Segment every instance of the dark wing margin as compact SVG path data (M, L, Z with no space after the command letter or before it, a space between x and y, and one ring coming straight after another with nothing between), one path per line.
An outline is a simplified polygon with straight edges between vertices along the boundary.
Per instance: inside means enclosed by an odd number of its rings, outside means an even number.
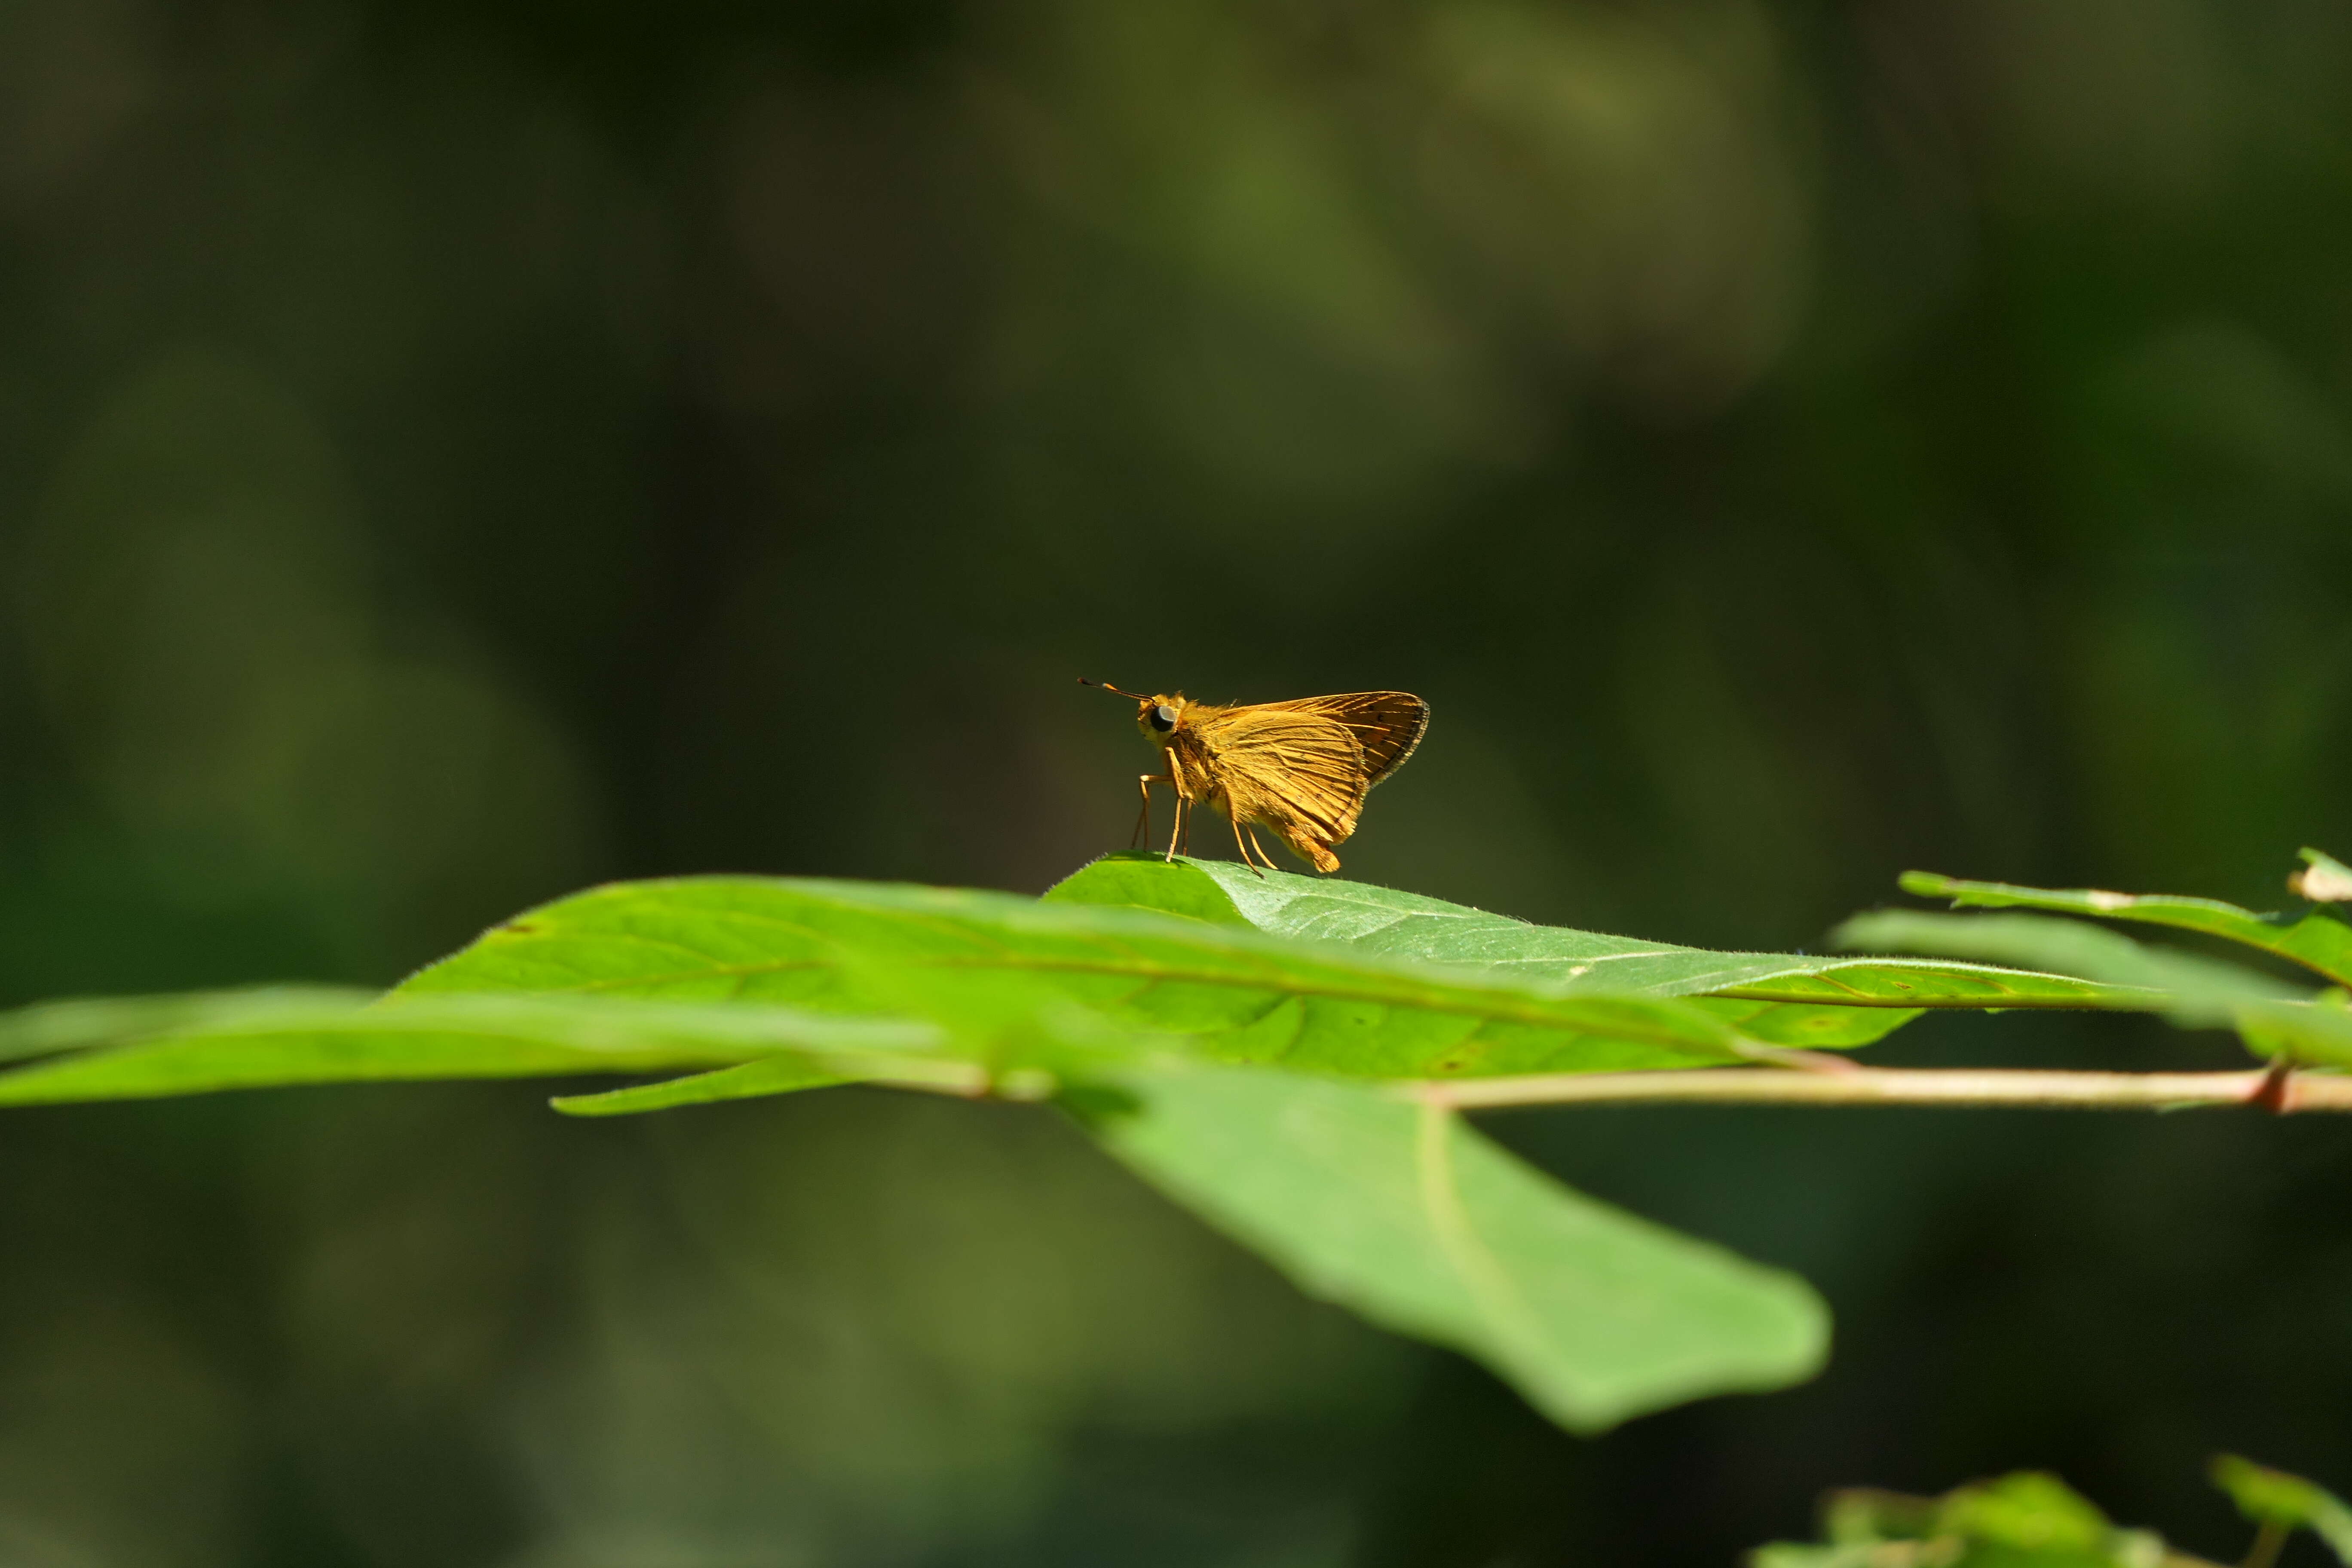
M1349 694L1317 700L1327 710L1352 731L1363 749L1367 775L1366 789L1377 784L1408 760L1425 732L1430 720L1430 706L1416 695L1397 691L1378 691Z

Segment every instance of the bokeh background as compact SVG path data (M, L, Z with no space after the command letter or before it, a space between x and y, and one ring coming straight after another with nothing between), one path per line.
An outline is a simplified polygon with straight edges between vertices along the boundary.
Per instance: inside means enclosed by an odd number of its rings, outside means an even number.
M299 978L386 984L521 906L601 879L715 869L838 874L1037 889L1127 837L1142 752L1128 710L1073 677L1243 700L1397 685L1433 700L1431 740L1375 800L1346 873L1545 921L1711 945L1807 946L1905 869L2210 893L2275 908L2298 844L2352 845L2352 12L2330 0L7 0L0 5L0 1001ZM25 1568L745 1568L807 1564L1706 1564L1806 1528L1820 1490L2055 1466L2123 1515L2225 1556L2243 1543L2197 1472L2222 1447L2352 1486L2352 1129L2236 1119L1589 1111L1498 1120L1498 1131L1572 1181L1813 1277L1841 1314L1837 1363L1816 1384L1566 1438L1477 1370L1320 1309L1102 1161L1045 1112L839 1092L604 1125L563 1122L532 1085L319 1090L0 1118L0 1561ZM1896 1058L2227 1065L2233 1049L2136 1020L1930 1020L1891 1047Z

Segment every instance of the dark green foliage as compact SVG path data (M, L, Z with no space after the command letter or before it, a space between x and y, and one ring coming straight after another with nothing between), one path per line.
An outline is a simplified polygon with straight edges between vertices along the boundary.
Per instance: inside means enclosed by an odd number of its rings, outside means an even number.
M2213 1568L2206 1560L2179 1552L2147 1531L2116 1529L2097 1508L2053 1476L2029 1471L1962 1487L1939 1497L1925 1498L1860 1489L1832 1493L1822 1504L1822 1544L1780 1543L1759 1548L1748 1558L1749 1568ZM2352 1510L2313 1482L2226 1454L2213 1461L2211 1478L2263 1531L2245 1558L2247 1568L2271 1568L2284 1532L2304 1526L2321 1537L2340 1562L2352 1564Z
M2041 886L2193 889L2266 910L2297 835L2352 846L2351 27L2327 0L1997 0L1990 5L1487 0L1279 4L460 0L28 0L0 24L0 999L198 991L273 975L380 988L514 910L589 884L722 869L901 879L1032 892L1126 837L1142 748L1075 673L1239 700L1404 684L1435 704L1431 743L1375 800L1343 874L1576 928L1726 949L1802 949L1913 863ZM1790 1396L1695 1405L1590 1445L1561 1439L1472 1368L1338 1324L1151 1196L1049 1113L853 1089L582 1125L539 1110L613 1079L61 1106L0 1117L0 1558L262 1568L780 1560L833 1566L1720 1567L1843 1476L1931 1489L2027 1463L2056 1468L2125 1518L2200 1541L2190 1469L2214 1442L2347 1477L2343 1124L2306 1119L1667 1111L1516 1113L1487 1127L1555 1174L1816 1279L1841 1315L1832 1373ZM2198 1066L2237 1042L2126 1017L1924 1016L1873 1055L1911 1065ZM1373 1349L1325 1384L1301 1324ZM1199 1305L1234 1278L1261 1282L1264 1315Z

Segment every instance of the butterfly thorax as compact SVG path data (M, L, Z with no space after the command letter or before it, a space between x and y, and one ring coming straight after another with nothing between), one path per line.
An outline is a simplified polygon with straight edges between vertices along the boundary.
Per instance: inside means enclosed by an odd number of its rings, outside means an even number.
M1204 742L1198 720L1221 711L1212 705L1194 703L1179 693L1144 704L1139 717L1139 728L1161 751L1168 773L1179 796L1189 803L1205 802L1214 792L1214 749Z
M1160 741L1166 768L1178 795L1188 802L1205 802L1217 793L1214 754L1196 731L1188 726L1181 726Z

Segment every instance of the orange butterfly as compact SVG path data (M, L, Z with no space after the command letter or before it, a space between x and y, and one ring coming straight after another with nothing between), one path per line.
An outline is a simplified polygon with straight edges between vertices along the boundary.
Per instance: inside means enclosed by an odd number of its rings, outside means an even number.
M1263 825L1322 873L1337 870L1341 863L1331 848L1353 834L1368 792L1408 759L1429 725L1430 707L1417 696L1399 691L1373 691L1251 705L1220 706L1193 701L1182 696L1142 696L1080 678L1081 682L1138 701L1138 723L1147 739L1160 747L1166 773L1140 776L1143 807L1134 841L1149 834L1151 784L1171 784L1178 800L1168 859L1189 841L1189 809L1203 800L1231 820L1244 864L1272 867L1271 857L1250 830Z

